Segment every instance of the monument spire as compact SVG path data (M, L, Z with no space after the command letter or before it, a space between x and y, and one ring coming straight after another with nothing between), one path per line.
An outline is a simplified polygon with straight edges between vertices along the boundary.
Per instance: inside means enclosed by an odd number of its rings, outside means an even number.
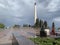
M36 1L34 3L34 23L36 23L37 16L37 12Z

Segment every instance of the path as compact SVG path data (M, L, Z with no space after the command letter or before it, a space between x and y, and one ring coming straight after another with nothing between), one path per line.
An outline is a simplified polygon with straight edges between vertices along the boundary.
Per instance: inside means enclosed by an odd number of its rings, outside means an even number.
M0 33L2 36L0 38L0 45L12 45L12 33L13 33L19 44L20 45L35 45L32 41L27 38L35 37L35 33L33 29L31 28L25 28L15 29L11 28L13 29L6 30Z

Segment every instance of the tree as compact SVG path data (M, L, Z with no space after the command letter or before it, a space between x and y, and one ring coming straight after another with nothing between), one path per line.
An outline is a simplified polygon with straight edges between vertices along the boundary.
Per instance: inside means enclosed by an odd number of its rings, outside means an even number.
M12 27L17 28L21 27L19 26L21 25L16 25L16 24Z
M53 21L52 26L52 28L55 28L55 25Z
M35 27L39 27L39 19L36 19Z
M44 29L44 25L42 25L40 32L40 37L46 37L47 35Z
M48 27L47 22L48 21L44 21L44 28L47 28Z
M5 25L1 23L0 24L0 28L5 28Z
M29 27L29 25L27 24L23 24L23 27Z
M40 28L41 28L43 24L43 20L40 20L39 23Z
M31 27L31 25L28 26Z

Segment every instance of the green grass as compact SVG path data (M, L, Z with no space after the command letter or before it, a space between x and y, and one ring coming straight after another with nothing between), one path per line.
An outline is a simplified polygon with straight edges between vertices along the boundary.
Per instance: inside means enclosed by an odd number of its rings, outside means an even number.
M49 37L45 38L42 38L39 37L35 38L30 38L30 40L32 40L35 44L40 45L53 45L53 42L57 44L54 45L60 45L60 39L48 38Z

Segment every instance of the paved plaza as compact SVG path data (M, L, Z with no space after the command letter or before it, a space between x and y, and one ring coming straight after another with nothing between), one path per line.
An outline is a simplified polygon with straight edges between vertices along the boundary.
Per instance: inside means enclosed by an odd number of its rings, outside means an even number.
M19 44L20 45L35 45L32 41L27 38L34 38L36 35L36 31L32 28L25 28L27 27L23 28L24 27L21 28L17 29L19 28L12 29L14 28L6 29L2 30L4 31L0 31L0 45L12 45L13 35L13 33L16 39Z

